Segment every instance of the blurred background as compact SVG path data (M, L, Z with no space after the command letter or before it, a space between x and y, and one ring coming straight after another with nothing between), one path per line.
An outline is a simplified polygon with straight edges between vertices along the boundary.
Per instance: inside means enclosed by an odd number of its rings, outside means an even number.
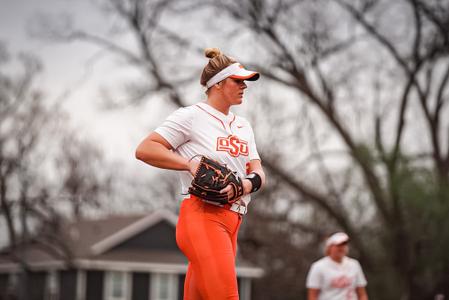
M190 105L205 99L204 89L199 85L199 76L207 61L203 53L205 47L217 47L249 68L261 71L261 80L249 84L243 104L233 110L252 122L268 181L266 188L255 194L239 237L239 252L246 261L265 270L263 276L252 281L251 299L306 299L305 278L312 262L323 256L322 241L327 234L340 230L351 236L350 255L360 261L367 278L369 299L434 299L436 295L449 297L449 4L446 0L215 0L65 0L17 1L0 0L0 245L12 253L31 240L54 249L62 246L56 241L58 224L119 214L149 213L162 209L176 213L182 198L175 173L147 166L133 158L137 144L178 107ZM15 259L26 270L26 263L18 254ZM32 239L41 232L47 233L47 239Z

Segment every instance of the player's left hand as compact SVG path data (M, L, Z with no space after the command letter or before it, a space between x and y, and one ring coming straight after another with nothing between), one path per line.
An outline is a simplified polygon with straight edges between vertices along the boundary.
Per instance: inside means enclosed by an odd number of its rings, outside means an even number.
M227 185L227 186L219 192L222 194L226 193L228 199L232 199L234 195L234 193L231 185Z
M242 181L243 189L243 193L244 195L249 194L252 188L252 182L247 179L243 179ZM231 185L229 185L220 191L220 193L227 193L228 197L228 199L232 199L234 195L234 193Z

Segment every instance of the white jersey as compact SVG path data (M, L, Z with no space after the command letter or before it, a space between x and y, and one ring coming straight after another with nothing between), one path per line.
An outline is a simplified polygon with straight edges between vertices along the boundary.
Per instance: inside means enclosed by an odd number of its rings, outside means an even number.
M355 292L355 287L362 287L366 286L367 282L360 265L358 261L348 257L344 257L341 263L337 263L328 256L327 256L312 264L311 268L308 274L306 284L307 288L320 289L318 300L353 300L357 299Z
M216 160L224 164L232 170L238 173L242 178L246 176L250 160L260 159L259 155L257 151L252 128L247 120L230 112L226 115L215 109L206 103L202 102L188 107L178 109L167 118L155 131L167 140L177 154L185 158L189 159L197 155L203 155ZM182 188L182 193L187 194L193 178L189 171L179 171ZM247 195L241 199L245 207L250 201L250 197Z

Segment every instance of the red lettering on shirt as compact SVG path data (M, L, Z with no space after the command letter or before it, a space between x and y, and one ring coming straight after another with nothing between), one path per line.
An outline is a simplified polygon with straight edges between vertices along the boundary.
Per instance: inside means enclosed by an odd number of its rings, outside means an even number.
M227 136L229 137L218 137L217 140L217 145L216 150L219 151L223 151L228 152L231 156L236 157L240 156L238 155L248 156L249 152L249 148L247 142L238 138L239 137L232 135Z
M335 288L344 288L350 286L352 282L351 278L350 278L346 276L342 275L342 276L336 278L331 281L331 286Z

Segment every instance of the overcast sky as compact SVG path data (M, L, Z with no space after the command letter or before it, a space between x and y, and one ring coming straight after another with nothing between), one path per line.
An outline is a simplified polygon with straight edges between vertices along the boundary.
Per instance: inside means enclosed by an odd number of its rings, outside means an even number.
M149 107L129 108L111 111L104 111L99 107L100 99L99 87L113 80L117 69L116 64L104 59L95 63L93 69L87 67L87 61L100 52L97 48L81 43L59 44L31 37L29 33L33 28L37 16L42 15L51 16L66 15L71 17L84 28L106 28L105 16L93 5L91 0L0 0L0 40L5 41L11 53L30 52L37 55L43 61L44 69L37 83L48 93L47 101L53 101L66 92L70 92L68 97L64 98L64 108L70 112L72 125L83 134L91 135L94 140L102 143L101 147L109 158L123 160L134 165L134 148L138 142L150 129L150 122L145 119L145 112Z

